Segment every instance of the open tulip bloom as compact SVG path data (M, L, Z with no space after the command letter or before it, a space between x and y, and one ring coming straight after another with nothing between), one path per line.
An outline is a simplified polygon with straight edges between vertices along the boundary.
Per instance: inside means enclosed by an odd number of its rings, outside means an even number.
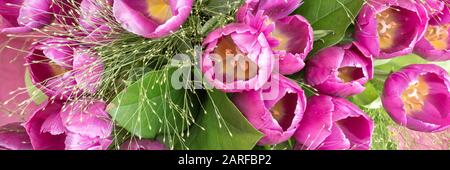
M365 88L364 86L367 81L373 78L373 69L372 57L364 47L355 42L356 43L335 47L331 47L323 50L318 53L309 61L306 73L306 82L316 88L320 93L325 94L342 97L346 97L363 92Z
M427 27L425 35L415 46L414 52L419 55L425 59L432 61L443 61L450 60L450 48L449 44L450 40L449 36L450 26L450 9L447 5L442 4L443 9L437 12L430 18L428 27Z
M236 105L254 127L263 133L264 133L264 137L257 143L260 145L269 145L278 144L287 141L294 134L303 115L306 105L306 98L302 89L294 82L282 76L273 76L266 90L249 91L237 93L233 96L233 100Z
M0 14L5 20L2 22L6 22L9 26L1 28L1 32L10 33L17 33L30 32L34 29L40 28L51 23L53 18L51 6L51 0L2 0L0 3Z
M373 121L361 110L356 106L344 99L322 95L320 96L315 96L308 99L308 104L302 120L295 134L295 138L297 142L297 149L311 150L315 149L324 150L345 150L349 149L356 150L366 150L370 148L373 129Z
M113 8L115 18L118 20L125 29L136 34L149 38L158 38L166 36L178 30L186 20L190 14L194 0L143 0L139 1L133 0L115 0Z
M61 38L57 39L53 39L46 41L39 45L37 45L26 59L28 63L32 82L42 89L45 94L52 97L64 99L79 95L83 91L94 93L98 84L98 82L101 78L101 72L103 71L103 67L99 58L82 49L73 46L73 42L64 41L64 39Z
M450 75L450 0L351 0L344 2L337 1L269 0L0 0L0 150L268 150L327 150L450 149Z
M206 38L203 43L205 50L201 60L201 68L206 80L208 80L215 88L230 92L237 92L245 90L259 90L268 80L273 70L274 61L273 53L264 34L258 30L244 24L231 24L221 28L220 28L210 33Z
M306 57L312 49L313 41L314 40L312 27L306 19L299 15L294 15L288 16L301 4L300 0L278 0L274 1L262 0L260 1L250 0L238 10L237 20L250 24L255 25L256 20L262 20L258 25L264 25L265 29L264 31L273 50L278 63L276 70L285 75L293 74L301 70L305 65L304 61ZM257 17L261 14L266 17L262 19Z
M428 15L425 7L413 1L403 0L369 0L363 7L356 21L355 36L356 40L364 46L378 59L385 59L405 55L412 52L415 45L424 35L428 23Z
M427 132L440 131L444 130L450 126L450 111L448 107L444 107L450 104L450 80L447 71L435 65L410 65L390 75L386 82L382 97L383 105L393 120L402 125L414 130Z
M41 108L37 109L31 116L24 125L25 128L30 137L31 143L34 149L41 150L56 150L60 149L75 150L103 150L108 148L112 141L111 142L110 136L112 132L112 124L110 123L110 119L105 111L106 106L103 102L89 101L80 101L76 103L65 104L61 101L49 101L42 104Z

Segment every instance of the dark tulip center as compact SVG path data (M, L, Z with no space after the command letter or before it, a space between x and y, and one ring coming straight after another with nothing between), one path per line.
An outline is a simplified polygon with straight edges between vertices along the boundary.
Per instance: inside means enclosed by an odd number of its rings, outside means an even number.
M294 117L297 104L297 94L295 93L287 93L284 97L279 100L270 110L272 114L272 116L279 124L282 128L283 130L287 130L291 125Z
M341 67L343 68L339 68L338 71L339 72L338 77L345 83L354 81L364 77L364 74L362 68L356 67Z
M147 6L147 12L149 16L157 22L161 24L162 23L164 23L172 17L173 15L169 0L146 0Z
M224 82L234 81L241 80L248 80L256 76L258 70L258 66L245 55L239 49L234 42L231 36L227 36L220 39L214 51L215 55L214 55L216 63L215 64L216 73L222 74L225 81Z

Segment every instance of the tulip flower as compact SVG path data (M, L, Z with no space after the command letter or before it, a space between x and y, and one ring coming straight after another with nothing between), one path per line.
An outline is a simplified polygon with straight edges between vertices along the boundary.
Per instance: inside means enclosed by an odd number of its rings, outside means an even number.
M297 142L296 149L305 150L366 150L370 148L373 129L373 121L361 110L358 107L344 99L323 95L310 97L308 100L308 104L302 120L294 136Z
M193 0L147 0L143 1L129 0L114 0L113 9L114 16L124 29L135 34L148 38L158 38L166 36L178 30L181 26L188 18L192 9Z
M32 52L27 58L33 83L39 87L46 95L58 98L65 99L79 95L83 92L94 93L100 81L103 70L103 66L99 58L85 50L74 46L75 43L66 40L62 38L57 38L48 40L35 47Z
M30 140L25 130L20 124L21 123L12 123L4 126L0 127L0 150L32 150L32 148Z
M450 108L445 106L450 105L450 79L446 70L443 69L438 66L430 64L417 64L413 65L410 65L390 75L386 80L382 98L383 106L396 123L413 130L425 132L435 132L444 130L450 127Z
M201 61L201 68L205 78L207 80L216 88L228 92L237 92L245 90L258 90L267 82L273 70L273 53L266 39L264 34L253 28L244 24L231 24L221 28L220 28L210 33L204 40L203 45L205 48Z
M356 21L355 38L359 43L365 47L378 59L384 59L391 58L408 54L412 52L415 45L423 36L427 27L428 17L426 9L421 5L413 1L399 0L369 0L362 8Z
M306 98L303 90L294 82L284 77L275 75L271 79L268 88L270 90L246 91L233 95L233 101L237 107L244 115L253 126L255 128L264 134L264 137L257 143L260 145L267 145L278 144L288 140L293 135L296 130L305 110L306 104Z
M41 108L35 111L24 125L25 128L29 136L34 149L39 150L59 150L63 149L70 150L106 150L111 143L110 135L112 132L112 124L110 119L105 111L106 104L102 102L93 102L79 101L72 103L63 103L65 102L54 100L56 101L48 101L42 104Z
M5 19L9 26L1 28L1 32L8 33L17 33L30 32L34 29L41 28L51 23L53 18L52 12L53 12L51 8L52 4L51 0L2 0L0 3L0 16Z
M444 9L440 12L433 15L429 22L425 35L415 46L414 52L422 57L427 60L434 61L443 61L450 60L450 46L448 45L450 41L449 35L450 27L450 9L446 4Z
M373 62L370 53L358 43L354 42L354 43L341 46L330 47L319 52L309 61L306 72L306 82L316 88L320 93L334 96L345 97L361 93L365 90L364 86L367 81L373 78Z
M245 23L250 24L262 18L258 18L259 13L269 18L263 18L262 24L263 22L271 31L265 31L267 35L269 44L271 45L279 64L277 70L282 74L287 75L295 73L301 70L305 65L304 61L307 55L312 49L314 37L313 36L313 30L310 24L304 17L297 15L287 16L290 14L296 9L297 9L301 2L298 0L278 0L274 1L262 0L258 1L250 0L240 8L237 14L237 20Z
M438 13L442 12L442 11L446 4L445 0L417 0L417 2L421 5L425 7L429 15L436 15Z
M33 104L27 104L19 106L22 103L30 98L28 94L18 89L25 87L25 79L24 79L26 68L25 63L25 58L28 52L27 51L31 46L32 41L28 38L10 38L3 34L0 34L0 78L1 82L0 95L0 126L14 122L18 122L29 113L37 107ZM23 112L25 115L21 115L20 112ZM22 108L26 105L26 108ZM14 111L14 114L10 113Z
M107 15L107 8L112 7L113 1L111 0L82 0L80 6L80 13L79 22L83 33L87 34L83 41L84 42L100 43L105 40L107 40L106 35L110 34L112 30L110 26L108 26L108 21L109 19Z
M140 140L134 139L130 139L123 143L120 147L121 150L167 150L166 146L158 141L148 140L143 140L145 139Z

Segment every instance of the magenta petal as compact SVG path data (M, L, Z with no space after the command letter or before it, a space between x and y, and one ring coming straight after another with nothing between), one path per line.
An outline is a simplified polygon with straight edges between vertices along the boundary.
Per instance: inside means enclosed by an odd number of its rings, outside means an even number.
M91 138L96 138L98 137L102 139L108 138L112 132L112 123L108 115L105 111L106 107L106 104L102 102L79 101L75 103L69 103L65 109L61 113L62 122L69 132Z
M308 62L306 73L306 82L316 88L320 93L330 95L342 97L346 97L361 93L365 88L364 86L367 81L373 78L373 65L372 56L361 46L355 42L354 43L335 47L330 47L319 52Z
M345 150L350 148L350 142L346 137L344 133L337 125L333 125L331 129L331 133L323 142L318 149L321 150Z
M121 150L167 150L166 146L158 141L154 140L143 140L131 139L125 142L120 146Z
M60 132L59 126L53 126L56 127L54 130L52 126L47 126L44 130L43 128L44 122L48 121L48 118L53 115L58 115L62 107L62 102L58 101L48 102L43 103L39 109L34 112L24 125L25 128L30 138L32 145L35 150L60 150L64 149L64 142L66 134L54 135L48 132ZM52 122L47 122L46 125L52 124ZM54 124L58 124L56 121Z
M170 0L169 3L172 16L161 23L161 22L151 17L147 10L154 4L146 4L149 2L143 1L137 2L133 0L115 0L113 6L113 10L114 16L119 23L127 30L133 33L149 38L158 38L166 36L178 30L181 26L186 20L189 16L193 5L193 0L182 0L184 1Z
M64 148L67 150L107 150L112 142L112 140L108 139L104 139L96 137L97 138L92 138L78 134L68 133L65 142L66 147Z
M311 26L306 19L298 15L294 15L275 21L275 28L274 32L286 36L286 40L284 37L272 37L278 41L278 45L286 47L276 48L274 50L279 58L280 59L279 68L280 73L286 75L295 73L303 69L304 65L304 60L309 53L312 49L314 39L313 34L313 30ZM280 45L279 42L286 43ZM276 35L273 32L272 35Z
M307 150L312 150L317 149L326 138L331 134L333 125L332 118L332 112L334 109L334 105L332 102L332 98L328 96L315 96L308 99L306 110L297 130L294 136L298 143L296 149Z
M51 0L24 0L24 1L21 5L21 6L17 20L18 25L15 27L5 28L0 32L9 33L17 33L30 32L34 30L32 29L39 28L40 28L51 23L52 19L51 8L51 4L52 4Z
M283 77L273 76L267 86L268 90L248 91L237 93L233 96L233 101L239 109L253 126L265 135L258 143L260 145L278 144L287 140L291 137L297 129L299 123L302 118L306 103L306 98L302 89L295 83L288 79Z
M26 58L28 64L32 82L43 91L46 95L60 99L66 99L78 91L75 90L76 82L72 74L73 50L71 46L70 46L72 42L65 41L64 39L57 38L45 41L38 45L34 47L30 53Z
M206 49L201 60L201 68L205 78L210 83L216 88L228 92L237 92L245 90L258 90L266 83L273 70L273 53L264 34L244 24L230 24L211 32L204 40L203 44ZM229 68L227 72L224 71L226 67L242 68L243 64L251 63L247 69L253 73L246 78L237 79L239 78L235 75L245 74L243 69L234 73L230 73L236 71L232 68ZM233 52L236 52L231 55L223 56L224 54L216 54L215 49ZM232 65L234 60L239 65ZM223 62L227 63L225 68ZM220 44L223 40L224 44Z
M426 9L421 5L414 1L396 0L382 0L384 1L369 0L363 7L357 19L355 31L355 38L358 42L369 50L373 54L375 58L382 59L391 58L404 55L411 53L415 45L423 36L427 27L428 17ZM390 35L378 35L378 25L377 16L382 12L389 9L396 11L395 14L389 14L389 17L392 17L398 21L394 23L401 26L395 28L394 33L386 33ZM392 43L384 42L383 49L380 45L380 36L392 37ZM379 30L385 30L385 26ZM390 21L384 20L382 20L388 22Z
M97 89L100 85L101 76L102 76L104 68L103 64L99 57L88 51L80 49L79 49L77 50L76 50L73 59L74 76L78 86L79 87L90 93L95 93Z
M294 136L297 142L296 149L307 150L312 149L335 150L347 149L358 150L366 150L370 148L373 130L373 121L361 110L358 107L344 99L321 95L309 98L307 108L305 112L303 120L301 121L298 129Z
M32 150L32 146L29 137L24 128L19 124L21 123L11 123L0 127L0 150Z
M443 12L438 13L430 19L425 36L417 43L414 49L414 52L419 55L423 58L430 61L445 61L450 60L450 45L449 47L450 41L449 35L450 27L450 8L446 6L442 11Z
M441 106L449 104L450 96L450 80L447 71L435 65L427 64L417 64L408 66L390 75L386 81L382 97L383 106L396 123L413 130L427 132L433 132L442 131L450 127L450 109Z

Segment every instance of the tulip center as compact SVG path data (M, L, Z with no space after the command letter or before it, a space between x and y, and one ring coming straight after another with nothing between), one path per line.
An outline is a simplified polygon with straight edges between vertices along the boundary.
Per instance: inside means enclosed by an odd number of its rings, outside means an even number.
M147 11L150 16L151 17L159 23L164 23L172 17L173 15L169 0L146 0L147 4Z
M48 64L54 75L55 76L61 75L69 71L70 70L68 70L65 68L51 61Z
M446 50L448 46L447 41L447 40L449 36L448 29L450 28L450 24L447 24L443 25L429 25L426 33L425 38L435 49L440 50Z
M219 68L216 71L223 74L225 82L231 81L244 80L248 80L253 77L257 75L258 66L245 55L241 52L234 42L231 36L226 36L219 41L215 50L214 51L216 55L213 56L217 57L215 59L216 63Z
M287 130L290 126L295 115L295 111L297 104L297 94L293 93L287 93L284 97L277 102L270 110L271 113L273 118L277 121L282 128L283 130Z
M280 30L276 29L270 34L274 37L274 38L278 40L279 42L278 46L276 46L273 50L281 51L282 50L287 50L289 39L289 37L282 33Z
M338 77L345 83L354 81L364 77L364 74L362 69L357 67L343 67L338 69Z
M397 30L401 27L400 23L396 20L399 14L399 10L394 8L389 8L377 14L376 18L378 23L377 30L379 38L379 43L381 51L382 50L387 50L393 47L394 45L397 34Z
M423 76L420 76L417 80L416 82L411 83L407 89L405 89L401 95L401 98L404 104L404 110L405 108L407 114L411 114L413 112L421 111L424 105L424 101L426 97L429 93L429 87L425 80Z

